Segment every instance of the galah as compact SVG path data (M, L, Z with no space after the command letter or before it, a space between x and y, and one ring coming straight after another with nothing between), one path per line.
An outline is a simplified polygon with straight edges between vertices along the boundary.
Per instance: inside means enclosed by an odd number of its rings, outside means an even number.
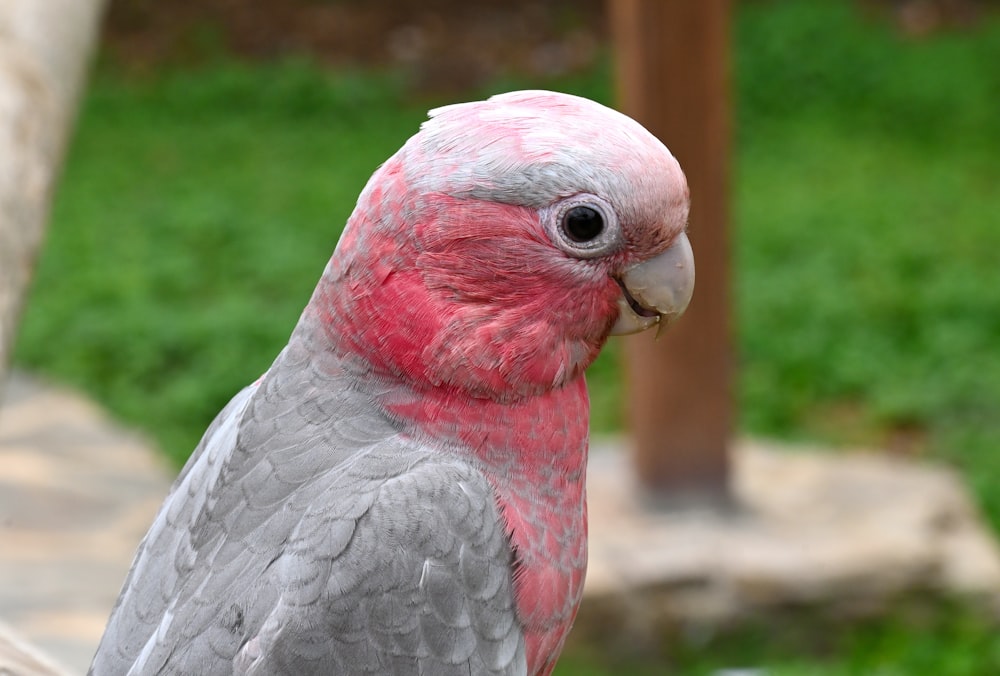
M522 91L435 109L416 134L372 175L287 345L262 377L234 397L213 422L176 481L138 551L93 663L92 674L550 674L581 602L587 557L585 483L589 407L584 372L609 336L667 324L684 310L693 291L693 257L685 232L689 201L685 176L668 149L634 120L586 99L552 92Z

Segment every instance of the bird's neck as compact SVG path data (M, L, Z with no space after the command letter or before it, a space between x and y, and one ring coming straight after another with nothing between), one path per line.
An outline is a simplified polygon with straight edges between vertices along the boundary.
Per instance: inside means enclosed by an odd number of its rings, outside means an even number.
M583 475L588 432L589 401L583 376L566 385L540 394L507 401L470 397L462 391L441 387L415 388L411 386L391 390L381 396L381 403L389 414L400 421L415 435L469 451L489 474L502 478L506 484L525 476L575 483Z
M455 444L457 453L471 452L493 486L515 557L515 599L525 635L529 673L547 674L552 668L575 617L582 595L587 559L586 466L589 403L584 378L580 377L563 387L513 403L467 399L435 388L421 393L411 391L401 396L396 392L383 395L384 408L420 437Z

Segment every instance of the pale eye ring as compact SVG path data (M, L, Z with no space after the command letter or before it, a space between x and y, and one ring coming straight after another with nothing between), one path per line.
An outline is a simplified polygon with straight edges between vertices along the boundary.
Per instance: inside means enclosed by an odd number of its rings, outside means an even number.
M574 258L592 258L609 254L615 251L621 246L622 236L616 213L608 201L593 194L581 193L561 200L545 209L542 215L543 221L550 238L559 248Z

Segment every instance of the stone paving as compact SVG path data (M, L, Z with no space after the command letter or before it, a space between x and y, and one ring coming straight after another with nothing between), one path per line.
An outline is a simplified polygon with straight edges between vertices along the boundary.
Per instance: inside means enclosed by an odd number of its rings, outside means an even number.
M103 412L78 394L15 374L4 383L5 395L0 408L0 617L17 632L74 673L85 673L136 548L168 489L172 473L143 438L112 423Z
M804 606L835 614L875 613L892 597L917 590L964 596L1000 612L1000 553L957 477L947 469L861 452L831 454L741 441L733 450L735 507L723 512L706 508L656 510L643 503L619 443L595 443L589 470L590 558L585 600L572 636L603 641L657 636L664 627L717 625L779 608ZM85 673L135 549L169 487L172 474L146 439L113 423L101 410L76 393L16 374L7 380L0 418L0 674L47 675Z
M845 621L882 614L903 598L960 599L1000 621L1000 550L958 477L948 468L860 450L836 452L743 441L733 449L733 508L724 511L701 507L659 510L645 505L619 449L594 448L588 470L588 502L590 506L590 557L584 606L580 612L579 634L630 645L681 628L693 632L732 625L748 618L781 618L800 622L819 617ZM601 618L602 628L596 633L589 617Z

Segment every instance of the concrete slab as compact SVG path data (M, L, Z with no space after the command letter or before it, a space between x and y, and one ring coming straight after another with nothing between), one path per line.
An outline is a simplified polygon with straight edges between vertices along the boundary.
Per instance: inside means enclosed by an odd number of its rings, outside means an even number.
M745 440L733 448L733 505L723 509L710 505L656 509L642 495L620 443L595 443L589 467L590 562L578 627L595 624L601 634L660 635L671 627L732 625L745 618L791 608L807 608L829 617L871 616L887 610L893 601L911 594L938 594L966 599L992 613L1000 613L1000 550L957 475L946 467L904 460L869 451L833 452Z

